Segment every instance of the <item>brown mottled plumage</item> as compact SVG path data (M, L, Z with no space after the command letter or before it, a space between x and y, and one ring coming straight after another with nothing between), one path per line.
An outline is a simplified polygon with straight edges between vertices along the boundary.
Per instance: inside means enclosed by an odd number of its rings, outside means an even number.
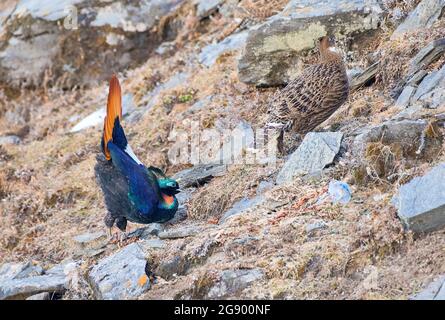
M307 68L296 78L289 83L286 87L276 93L269 105L267 127L276 129L278 136L278 145L281 152L282 150L283 131L291 130L298 133L304 134L312 130L328 118L346 101L349 91L349 86L345 68L342 57L332 46L332 40L327 36L320 38L320 62Z

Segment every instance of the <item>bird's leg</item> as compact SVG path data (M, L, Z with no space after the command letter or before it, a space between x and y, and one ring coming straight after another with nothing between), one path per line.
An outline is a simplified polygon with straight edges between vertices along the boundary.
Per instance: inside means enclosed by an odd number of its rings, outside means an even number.
M127 233L124 231L120 231L118 238L119 243L122 244L127 238Z
M115 222L116 218L114 218L108 211L107 214L105 216L104 221L107 228L108 226L109 232L109 241L113 241L112 228Z
M119 243L122 244L127 238L126 230L127 222L126 218L124 217L120 217L116 219L116 225L120 230L121 232L118 238Z

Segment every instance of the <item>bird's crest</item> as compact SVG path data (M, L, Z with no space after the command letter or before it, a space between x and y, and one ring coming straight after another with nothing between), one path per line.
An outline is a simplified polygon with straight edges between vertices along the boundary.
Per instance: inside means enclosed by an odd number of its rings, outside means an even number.
M109 89L107 105L107 109L106 116L104 120L104 127L103 132L102 143L103 151L107 160L111 159L110 151L108 149L107 145L110 140L112 140L113 135L113 131L116 119L117 117L120 123L122 116L122 106L121 89L118 78L113 74L109 84Z

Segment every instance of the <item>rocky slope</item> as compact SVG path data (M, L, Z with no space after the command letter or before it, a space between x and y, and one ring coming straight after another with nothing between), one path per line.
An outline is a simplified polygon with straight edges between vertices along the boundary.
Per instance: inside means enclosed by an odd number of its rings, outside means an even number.
M0 233L0 299L212 299L219 298L264 299L444 299L445 249L445 159L443 138L445 118L445 4L444 0L400 1L325 1L200 0L168 1L61 1L59 6L40 7L38 1L10 0L0 3L0 194L2 229ZM102 221L106 209L92 171L99 145L107 91L107 77L117 71L123 87L124 126L134 151L144 163L159 166L179 180L181 206L174 220L164 225L130 225L129 238L122 243L109 239ZM316 60L315 39L329 32L335 34L347 64L351 87L350 99L331 118L301 140L296 139L294 151L287 157L275 159L262 148L261 132L269 99L277 89L270 85L283 85L306 65ZM226 147L232 150L232 159L227 158Z

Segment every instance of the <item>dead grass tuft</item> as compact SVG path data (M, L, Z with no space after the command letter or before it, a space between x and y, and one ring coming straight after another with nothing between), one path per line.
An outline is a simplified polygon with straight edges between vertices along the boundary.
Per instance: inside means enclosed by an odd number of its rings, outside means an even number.
M256 186L261 176L258 172L258 168L251 166L238 166L230 169L223 177L217 177L201 188L195 193L190 201L189 206L190 209L189 216L194 219L208 219L214 217L218 218L238 200L249 195L251 189Z

